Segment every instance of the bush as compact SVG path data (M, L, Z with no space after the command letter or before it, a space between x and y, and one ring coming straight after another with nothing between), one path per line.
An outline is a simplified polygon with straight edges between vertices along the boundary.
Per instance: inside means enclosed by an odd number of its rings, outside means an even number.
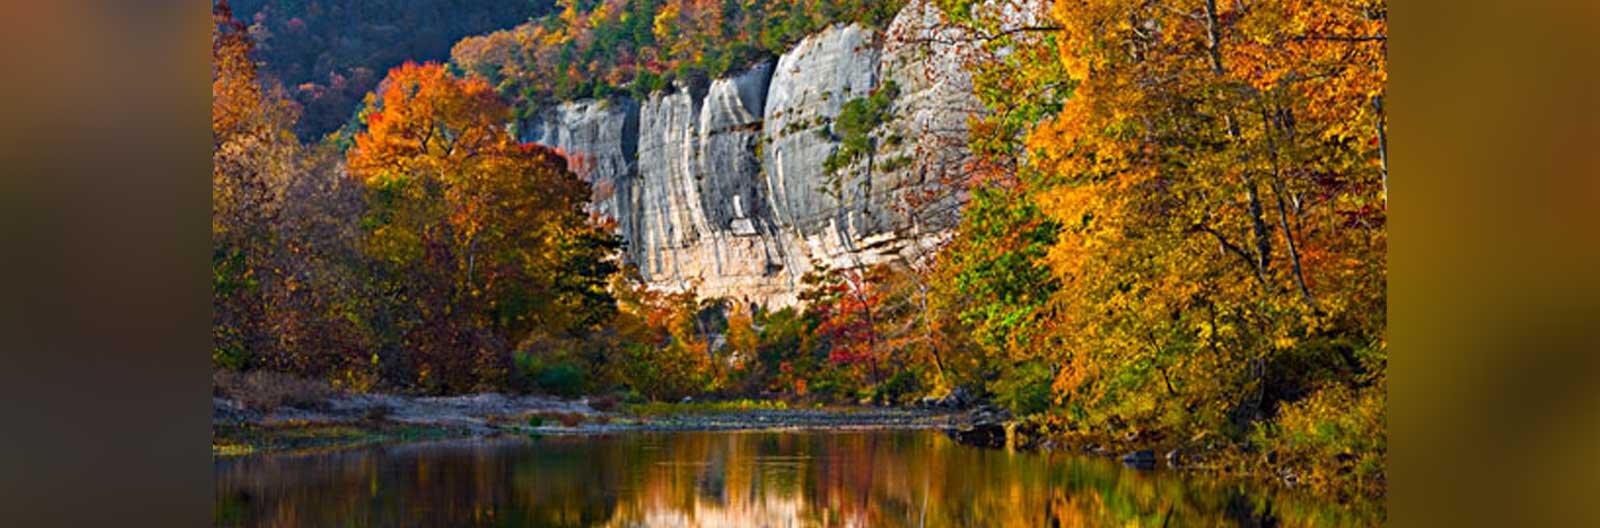
M888 172L898 171L909 166L913 163L913 159L908 156L898 156L883 160L879 167L881 171Z
M543 391L549 394L567 397L575 397L582 393L584 382L584 372L576 366L566 363L559 363L540 370L535 377L535 384Z
M1275 460L1269 464L1294 471L1305 484L1322 491L1351 490L1374 493L1384 487L1386 460L1386 388L1381 380L1375 385L1357 389L1342 383L1332 383L1321 387L1303 400L1283 405L1275 421L1256 423L1250 439L1254 443L1265 447Z
M596 397L590 399L588 403L591 408L597 411L604 412L608 412L617 408L621 403L623 398L616 394L609 394Z
M922 391L919 376L913 371L909 369L904 369L897 372L873 390L873 400L880 404L895 404L904 403L908 398Z
M554 418L565 427L575 427L581 424L585 417L579 413L557 413Z
M1042 412L1049 408L1052 396L1051 385L1054 376L1050 367L1040 362L1026 362L1007 370L995 383L993 388L997 402L1017 415L1026 415Z
M236 371L243 368L247 362L248 355L242 348L238 347L218 346L213 349L212 354L212 360L213 366L223 369Z
M237 401L247 408L269 411L285 406L308 409L325 407L329 398L337 393L326 381L303 378L284 373L257 370L245 372L218 370L213 373L214 393Z
M842 386L840 381L832 377L823 377L810 382L808 385L807 393L812 400L819 401L833 401L837 396L846 391Z

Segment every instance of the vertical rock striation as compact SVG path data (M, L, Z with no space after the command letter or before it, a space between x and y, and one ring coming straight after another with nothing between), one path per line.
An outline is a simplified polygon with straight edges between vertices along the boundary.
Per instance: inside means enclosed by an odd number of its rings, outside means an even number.
M771 202L777 218L801 246L786 267L798 275L810 270L812 259L837 267L852 267L861 263L849 261L859 237L867 233L872 214L868 197L870 181L847 173L827 174L823 164L840 146L829 130L847 100L867 96L878 84L878 48L875 35L857 25L834 27L805 39L779 58L765 105L766 120L764 133L768 141L763 156Z

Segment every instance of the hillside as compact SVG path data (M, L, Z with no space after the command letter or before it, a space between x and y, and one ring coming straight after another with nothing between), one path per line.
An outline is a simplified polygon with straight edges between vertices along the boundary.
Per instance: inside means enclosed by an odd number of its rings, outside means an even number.
M572 0L560 2L557 12L512 28L462 40L452 52L452 60L466 71L487 79L522 108L586 97L603 97L629 92L637 99L671 86L675 80L702 84L710 78L721 77L783 54L798 42L835 24L859 24L872 29L882 29L899 13L906 0Z
M256 58L264 64L264 72L282 83L303 111L294 131L305 141L315 141L351 121L357 106L389 69L407 61L437 61L446 59L453 44L463 37L513 26L548 12L554 4L553 0L231 0L235 17L249 26L249 33L256 43Z

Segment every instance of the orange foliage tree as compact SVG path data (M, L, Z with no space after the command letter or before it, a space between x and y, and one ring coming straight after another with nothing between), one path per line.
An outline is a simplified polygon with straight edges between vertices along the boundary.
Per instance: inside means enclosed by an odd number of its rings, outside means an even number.
M491 385L504 382L510 351L519 342L537 334L563 335L597 328L614 309L604 282L613 270L609 255L617 245L611 237L588 223L582 208L590 190L566 168L566 161L547 148L516 142L504 128L510 112L484 80L456 78L439 64L408 64L394 68L360 115L365 126L348 155L349 169L369 188L368 251L389 268L391 301L404 309L392 331L414 362L419 384L463 390L474 381Z

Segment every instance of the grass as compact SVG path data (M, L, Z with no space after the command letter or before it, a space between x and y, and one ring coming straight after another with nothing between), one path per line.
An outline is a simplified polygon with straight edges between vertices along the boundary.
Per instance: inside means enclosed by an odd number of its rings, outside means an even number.
M256 452L256 447L248 444L242 444L224 440L225 441L213 441L212 448L213 456L226 457L232 457L248 455Z
M712 414L743 411L764 410L787 410L792 408L787 402L779 400L738 399L737 400L696 402L684 403L660 402L650 402L624 405L622 410L624 414L637 417L654 417L678 415Z
M559 425L563 427L576 427L587 421L593 421L599 423L608 423L610 419L599 419L595 417L589 417L581 413L546 411L519 415L491 416L486 419L487 424L496 427L503 427L523 425L534 428Z
M334 450L386 442L443 439L467 436L469 431L446 427L409 425L380 422L357 424L330 424L289 422L270 426L248 425L213 425L212 454L217 457L233 457L265 452Z

